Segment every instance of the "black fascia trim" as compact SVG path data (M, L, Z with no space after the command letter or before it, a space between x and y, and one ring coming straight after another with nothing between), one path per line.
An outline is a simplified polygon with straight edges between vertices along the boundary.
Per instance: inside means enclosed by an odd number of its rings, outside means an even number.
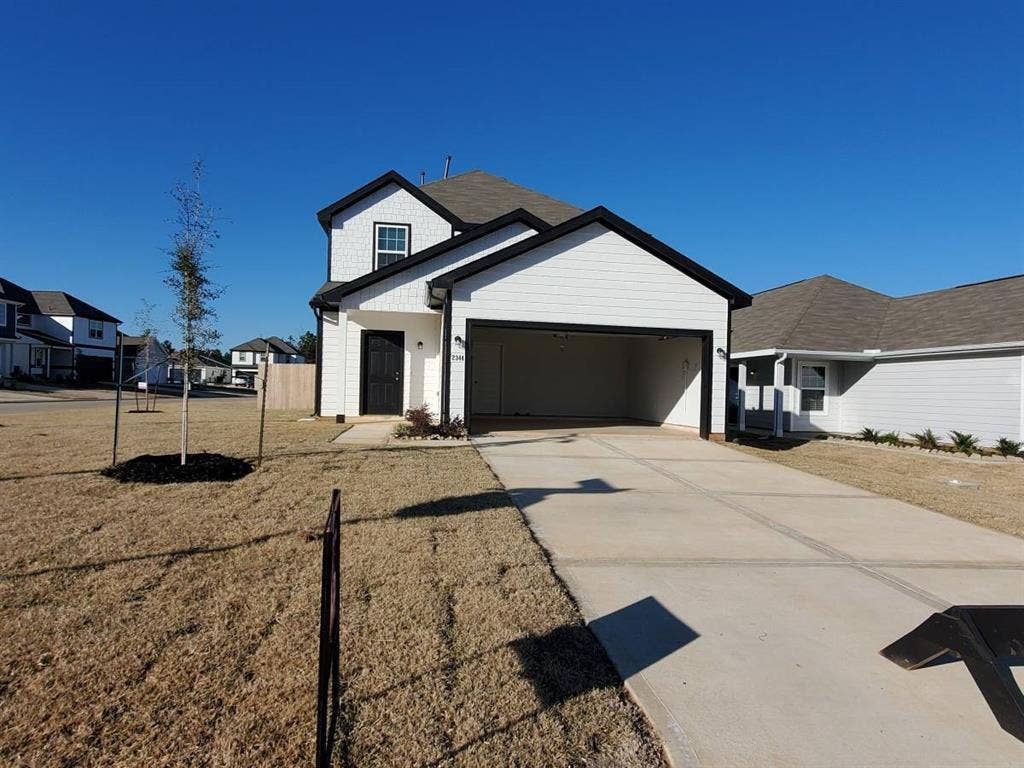
M330 230L330 223L333 215L347 208L380 189L390 184L396 184L414 197L435 213L448 221L457 229L466 229L472 226L462 220L451 211L410 182L393 169L317 212L317 219L326 233Z
M657 257L732 302L733 308L742 308L750 305L752 301L750 295L602 206L599 206L538 234L443 274L430 281L431 287L450 289L457 282L564 236L593 223L599 223Z
M711 432L711 412L713 373L713 331L706 329L681 329L602 325L574 324L526 321L477 319L467 319L464 344L465 356L464 405L463 418L467 431L471 429L472 409L472 328L485 327L562 332L700 338L702 343L700 438L709 439ZM445 377L450 381L451 356L449 354L444 363Z
M337 303L344 297L440 255L518 222L523 223L540 233L551 229L551 225L524 209L519 208L456 236L409 256L394 263L380 268L328 291L314 298L329 305Z

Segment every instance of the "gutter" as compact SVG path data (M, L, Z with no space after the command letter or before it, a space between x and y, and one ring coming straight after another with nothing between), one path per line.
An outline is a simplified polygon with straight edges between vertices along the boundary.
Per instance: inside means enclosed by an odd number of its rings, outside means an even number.
M1024 340L1018 341L979 344L893 350L850 351L770 348L729 354L730 360L739 360L760 357L768 357L781 354L827 360L874 361L874 360L911 357L952 355L976 352L989 352L1012 351L1024 349Z

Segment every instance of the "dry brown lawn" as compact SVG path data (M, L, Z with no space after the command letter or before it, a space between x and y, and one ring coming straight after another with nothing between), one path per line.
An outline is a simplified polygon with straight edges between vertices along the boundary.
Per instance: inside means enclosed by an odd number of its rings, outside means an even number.
M263 468L236 482L169 486L122 485L97 473L108 458L111 416L106 408L60 410L0 417L0 765L138 765L312 765L321 542L317 538L333 486L344 491L342 647L343 709L336 764L351 766L625 766L662 765L661 748L499 484L472 448L345 449L328 442L341 428L326 422L298 422L296 414L272 414ZM193 400L192 447L244 457L255 451L256 409L252 401ZM177 408L164 400L161 413L125 415L121 456L173 452L177 441Z
M876 449L851 442L770 440L766 441L751 440L728 444L737 449L778 463L901 500L1002 532L1024 537L1024 463L976 463L905 451ZM978 486L957 488L948 484L953 478Z

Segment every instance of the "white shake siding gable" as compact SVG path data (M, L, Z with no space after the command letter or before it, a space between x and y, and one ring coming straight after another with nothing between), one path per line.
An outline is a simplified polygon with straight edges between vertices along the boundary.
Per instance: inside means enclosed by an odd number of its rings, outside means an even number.
M729 300L597 222L456 283L452 303L452 337L465 337L467 319L488 319L577 324L709 330L713 333L712 349L727 348ZM726 362L713 353L711 432L724 433ZM464 392L465 370L464 351L453 342L451 366L450 415L464 415Z
M346 310L352 309L382 311L435 313L426 306L426 282L438 275L536 234L535 230L522 223L516 222L456 248L342 298L342 308Z
M411 225L410 253L418 252L452 237L452 224L444 219L396 184L390 184L347 208L334 214L331 220L330 245L330 280L349 281L372 271L375 266L373 262L374 242L374 223L393 223Z

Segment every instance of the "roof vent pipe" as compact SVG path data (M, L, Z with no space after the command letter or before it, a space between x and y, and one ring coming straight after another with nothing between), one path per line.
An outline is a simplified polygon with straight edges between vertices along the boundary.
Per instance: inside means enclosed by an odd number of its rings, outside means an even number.
M425 183L426 170L421 170L420 175L420 186L423 186Z
M444 168L443 178L446 179L449 177L450 165L451 165L452 157L451 155L447 155L446 158Z

